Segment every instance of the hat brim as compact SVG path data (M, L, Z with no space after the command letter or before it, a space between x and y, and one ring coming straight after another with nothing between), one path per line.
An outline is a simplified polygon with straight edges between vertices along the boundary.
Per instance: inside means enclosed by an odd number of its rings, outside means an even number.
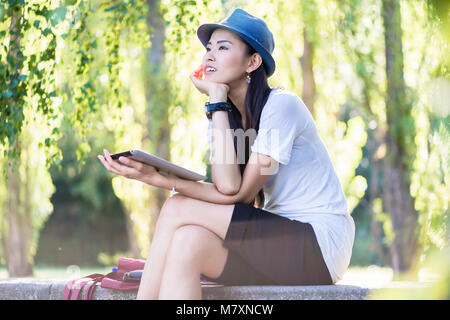
M264 47L260 45L258 41L246 35L236 28L229 27L222 24L207 23L199 26L197 30L197 36L205 48L214 30L221 28L226 29L235 33L256 50L261 56L263 60L263 64L267 74L267 77L269 77L274 73L275 69L275 61L271 55Z

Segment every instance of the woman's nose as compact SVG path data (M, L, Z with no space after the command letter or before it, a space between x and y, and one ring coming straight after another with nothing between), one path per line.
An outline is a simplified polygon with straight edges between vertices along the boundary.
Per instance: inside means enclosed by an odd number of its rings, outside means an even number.
M206 60L215 60L215 58L213 52L214 52L211 48L210 50L206 52L205 56Z
M205 57L202 62L203 65L205 65L209 63L210 62L214 62L212 61L216 60L208 56L205 56Z

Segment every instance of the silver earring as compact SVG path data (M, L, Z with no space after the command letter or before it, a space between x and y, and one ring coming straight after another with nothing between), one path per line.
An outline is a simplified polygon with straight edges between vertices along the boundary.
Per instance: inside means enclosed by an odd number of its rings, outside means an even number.
M246 77L247 79L247 83L250 84L251 80L250 74L248 72Z

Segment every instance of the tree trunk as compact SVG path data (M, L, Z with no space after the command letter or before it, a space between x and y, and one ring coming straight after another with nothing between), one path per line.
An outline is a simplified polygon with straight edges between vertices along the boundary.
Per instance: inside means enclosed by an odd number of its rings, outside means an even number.
M141 258L142 256L134 230L133 226L133 222L131 218L131 212L130 212L125 208L124 207L125 218L125 222L126 230L129 246L128 250L131 252L132 256L137 258Z
M315 84L313 69L313 60L314 48L312 43L310 42L305 28L303 32L304 46L304 50L303 55L300 59L301 66L302 68L303 84L302 99L305 104L313 115L314 115L315 86Z
M369 148L369 154L371 166L369 189L369 199L371 214L371 222L370 227L372 238L371 250L375 251L378 257L383 264L384 265L389 265L390 263L388 254L381 244L380 245L379 240L382 235L382 227L377 219L375 210L374 209L374 201L381 194L379 186L379 177L382 167L382 163L383 159L376 153L383 144L383 136L382 131L378 126L374 131L374 135L368 140L367 144ZM370 110L369 106L368 110Z
M417 214L414 208L414 200L410 194L409 164L407 160L408 155L406 145L408 136L414 136L414 132L406 132L405 121L411 120L411 111L406 95L406 88L403 75L403 61L400 4L398 0L382 0L382 14L384 26L387 86L386 103L386 114L387 124L386 141L387 153L383 161L384 179L383 202L386 210L390 215L395 236L391 248L391 261L395 276L411 269L416 261L417 245Z
M21 199L21 186L18 165L16 168L8 167L8 184L8 212L7 217L8 217L5 253L9 277L19 277L32 276L33 274L32 266L28 259L29 255L29 244L31 240L31 233L29 232L31 220L29 222L30 216L22 212ZM14 144L14 149L19 150L20 147L17 142L17 137Z
M167 79L167 69L165 61L165 28L164 19L160 10L160 0L148 0L149 10L147 18L147 23L148 27L153 29L151 37L151 48L148 52L147 61L148 70L146 80L147 85L146 96L148 115L148 127L151 145L156 146L152 151L160 157L166 159L170 160L170 130L168 113L168 109L171 104L170 85ZM161 209L168 196L168 190L156 189L156 193L152 190L150 196L156 197L155 201L150 202L154 204L150 210L152 217L152 222L150 228L150 235L153 236L154 228Z

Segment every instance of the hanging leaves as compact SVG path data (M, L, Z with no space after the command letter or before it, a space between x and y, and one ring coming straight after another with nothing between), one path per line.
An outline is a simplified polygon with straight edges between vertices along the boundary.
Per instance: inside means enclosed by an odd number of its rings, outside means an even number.
M0 31L2 38L0 50L0 106L0 140L2 144L3 156L15 161L20 155L19 149L15 148L15 142L19 137L25 120L24 113L24 108L35 108L36 112L42 112L52 127L51 120L55 119L56 112L52 106L52 100L56 95L54 83L54 74L56 43L56 36L53 28L64 19L66 9L62 6L51 11L49 3L32 3L11 0L2 2L0 13L9 28ZM45 152L50 156L49 150L56 146L57 134L52 134L45 144ZM29 54L30 46L36 48L33 53ZM34 36L37 40L31 43L27 42ZM6 61L2 60L6 55Z

